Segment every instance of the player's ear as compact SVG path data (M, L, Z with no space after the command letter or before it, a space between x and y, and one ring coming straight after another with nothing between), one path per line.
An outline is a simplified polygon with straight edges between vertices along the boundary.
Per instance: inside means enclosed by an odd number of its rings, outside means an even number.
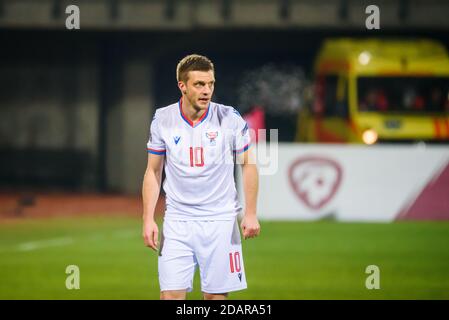
M184 82L183 81L179 81L178 83L178 87L183 94L186 94L186 86Z

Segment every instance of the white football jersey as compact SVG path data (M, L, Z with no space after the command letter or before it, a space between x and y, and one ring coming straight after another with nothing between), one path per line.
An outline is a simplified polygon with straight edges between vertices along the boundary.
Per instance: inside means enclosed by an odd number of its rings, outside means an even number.
M176 103L156 110L151 125L150 136L147 145L147 152L158 155L165 155L165 179L163 186L166 196L166 208L165 219L180 220L225 220L234 219L241 209L234 181L234 171L235 155L246 151L250 146L250 138L248 126L239 113L232 107L210 102L207 110L195 125L185 116L182 110L182 99Z

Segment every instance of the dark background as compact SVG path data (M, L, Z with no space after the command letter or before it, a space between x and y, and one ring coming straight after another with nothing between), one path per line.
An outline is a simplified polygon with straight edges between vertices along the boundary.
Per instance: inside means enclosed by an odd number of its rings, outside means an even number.
M234 106L243 114L253 106L239 104L238 90L243 84L244 75L265 65L290 66L302 69L307 79L311 80L315 57L324 39L332 37L367 38L411 38L424 37L438 40L449 48L448 26L443 25L424 28L406 21L407 10L398 10L398 19L404 20L395 27L382 27L384 13L381 1L381 30L367 30L362 26L344 24L345 15L340 13L343 26L319 25L299 27L274 27L267 25L231 27L147 28L116 28L113 15L109 27L97 28L81 26L81 30L65 30L64 24L65 15L59 15L57 27L44 27L33 24L17 27L1 23L5 16L0 13L0 188L6 190L44 189L138 193L146 159L145 147L150 120L155 108L162 107L177 101L180 95L176 83L176 63L187 54L196 53L208 56L215 64L217 82L214 101ZM279 129L279 141L293 142L296 129L296 113L280 113L267 107L266 112L266 127ZM342 9L358 4L354 1L341 1ZM414 1L409 8L419 11L420 3ZM434 19L423 11L421 19ZM432 1L434 7L444 3ZM362 21L367 15L361 10ZM134 68L130 67L136 61L140 62ZM168 18L175 21L168 10ZM232 2L223 1L224 6Z

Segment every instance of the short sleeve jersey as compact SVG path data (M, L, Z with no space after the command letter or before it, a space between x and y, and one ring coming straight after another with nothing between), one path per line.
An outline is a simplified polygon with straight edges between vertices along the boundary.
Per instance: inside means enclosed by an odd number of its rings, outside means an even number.
M163 186L166 196L166 206L165 219L180 220L227 220L232 219L242 210L239 202L234 180L234 172L235 156L249 149L251 142L247 124L238 112L233 107L211 102L201 118L194 124L182 113L182 98L179 102L156 110L151 124L150 135L147 145L147 152L157 155L165 155L165 180Z

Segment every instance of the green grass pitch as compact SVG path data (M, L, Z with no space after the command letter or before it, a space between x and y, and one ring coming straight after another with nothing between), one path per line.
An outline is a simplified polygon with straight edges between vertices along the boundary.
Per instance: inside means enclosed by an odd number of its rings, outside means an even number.
M449 222L406 222L385 224L342 223L324 222L261 222L262 232L259 238L244 241L244 259L249 289L230 294L230 299L449 299ZM159 299L159 292L157 278L157 254L142 245L140 220L126 217L96 218L90 217L25 220L0 224L0 299ZM377 265L380 269L380 290L368 290L365 286L366 275L365 270L368 265ZM80 290L67 290L65 284L67 275L65 271L68 265L77 265L80 269ZM188 299L201 299L199 280L197 272L193 292L189 294Z

